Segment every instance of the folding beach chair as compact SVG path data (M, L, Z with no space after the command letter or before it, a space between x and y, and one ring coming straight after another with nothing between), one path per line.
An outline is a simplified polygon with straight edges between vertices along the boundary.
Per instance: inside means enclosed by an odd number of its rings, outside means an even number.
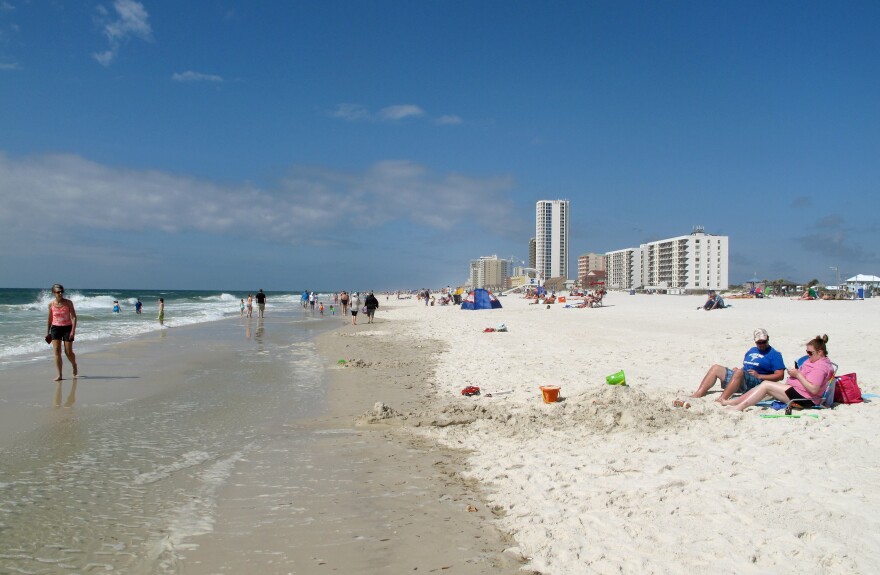
M832 408L834 404L834 395L838 377L837 374L839 368L838 364L831 362L834 367L834 372L830 379L822 398L821 402L817 405L813 401L809 399L791 400L786 406L786 414L790 413L792 409L799 409L810 408L821 409ZM804 356L795 363L799 366L808 358Z

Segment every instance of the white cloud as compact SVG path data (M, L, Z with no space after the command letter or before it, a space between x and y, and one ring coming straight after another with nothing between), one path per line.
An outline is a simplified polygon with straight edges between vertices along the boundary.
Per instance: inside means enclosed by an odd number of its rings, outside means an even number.
M386 107L379 111L378 117L383 120L395 121L410 117L419 117L424 115L426 113L419 106L408 104L410 105L394 105Z
M369 112L365 107L355 104L343 103L337 105L336 109L330 114L334 117L351 121L366 120L370 120L371 116Z
M187 71L182 73L175 73L171 76L173 80L181 82L196 82L203 81L219 83L223 82L223 78L219 75L207 74L191 71Z
M338 105L330 114L332 117L350 121L391 122L397 122L409 118L430 118L424 109L417 105L411 104L401 104L388 106L375 113L371 112L368 108L359 104L343 103ZM461 117L454 115L444 115L433 119L434 123L441 125L454 125L463 123Z
M514 185L510 177L477 178L459 174L434 175L424 166L406 161L385 161L357 174L317 168L296 168L271 191L248 185L231 186L158 171L121 169L105 166L74 155L50 155L12 159L0 153L0 196L5 200L0 215L0 253L13 254L23 249L30 250L45 242L70 241L83 230L168 233L197 232L239 237L256 235L265 241L307 245L329 238L344 238L359 230L379 227L393 221L406 221L437 230L451 230L459 226L505 233L511 230L514 208L505 195Z
M457 125L463 122L462 118L456 115L443 115L435 120L436 123L442 125Z
M0 62L0 70L10 71L14 70L18 70L21 68L17 62Z
M103 52L93 53L93 57L104 66L108 66L116 57L121 45L131 37L139 38L145 41L152 41L152 31L149 22L149 15L142 4L134 0L115 0L113 7L116 13L115 18L111 18L109 11L103 6L97 6L98 20L102 26L102 30L109 43L109 49Z
M10 12L15 10L15 6L6 1L2 1L1 3L0 1L0 11L5 12Z

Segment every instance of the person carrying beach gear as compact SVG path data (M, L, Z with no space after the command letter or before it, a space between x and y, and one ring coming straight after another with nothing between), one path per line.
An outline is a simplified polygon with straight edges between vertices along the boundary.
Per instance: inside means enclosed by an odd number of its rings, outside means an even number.
M747 351L743 360L743 367L731 369L717 364L711 366L702 380L696 391L692 393L690 397L703 397L719 381L721 385L722 395L715 401L722 402L728 400L732 395L740 391L745 392L756 387L765 381L778 382L782 380L784 376L785 365L781 354L770 346L768 333L765 329L759 328L754 331L755 346Z
M807 400L812 401L816 405L820 405L824 393L835 371L834 364L827 358L827 347L828 335L818 336L806 343L807 360L797 367L788 370L789 377L784 383L767 380L748 392L736 399L722 402L732 409L740 411L757 404L768 396L785 403Z

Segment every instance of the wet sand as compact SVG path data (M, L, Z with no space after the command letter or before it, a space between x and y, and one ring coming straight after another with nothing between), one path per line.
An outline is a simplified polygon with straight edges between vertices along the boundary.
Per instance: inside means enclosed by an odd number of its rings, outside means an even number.
M410 571L477 574L516 573L523 563L510 542L493 525L494 515L480 497L477 483L461 478L464 455L383 423L360 425L357 420L379 400L412 410L427 404L438 345L407 345L392 336L394 321L352 326L337 315L302 324L302 313L274 313L263 321L235 319L165 330L112 345L77 345L81 376L73 380L65 362L65 380L55 385L52 351L0 374L0 572L60 573L108 569L134 573L378 573ZM322 333L316 341L291 336L302 331ZM342 359L357 360L346 368L336 363Z
M430 401L429 383L439 346L426 340L408 346L389 335L395 323L378 319L375 324L352 326L340 320L340 329L319 337L319 349L328 367L328 397L326 414L313 419L284 424L275 429L273 441L238 467L235 480L222 490L214 533L192 540L198 547L184 554L181 573L240 573L255 569L261 573L364 573L441 572L471 574L518 573L523 561L515 551L504 551L514 545L493 526L493 513L481 498L476 484L460 476L464 454L415 438L391 425L355 423L380 400L415 410ZM338 364L340 359L348 361L349 368Z

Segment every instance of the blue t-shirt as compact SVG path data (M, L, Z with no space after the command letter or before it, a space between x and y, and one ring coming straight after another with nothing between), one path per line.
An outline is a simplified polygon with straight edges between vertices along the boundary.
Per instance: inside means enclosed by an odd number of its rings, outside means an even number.
M763 375L768 375L785 368L784 361L781 354L770 346L766 352L762 352L758 347L754 347L746 352L743 362L743 368L745 371L754 370Z

